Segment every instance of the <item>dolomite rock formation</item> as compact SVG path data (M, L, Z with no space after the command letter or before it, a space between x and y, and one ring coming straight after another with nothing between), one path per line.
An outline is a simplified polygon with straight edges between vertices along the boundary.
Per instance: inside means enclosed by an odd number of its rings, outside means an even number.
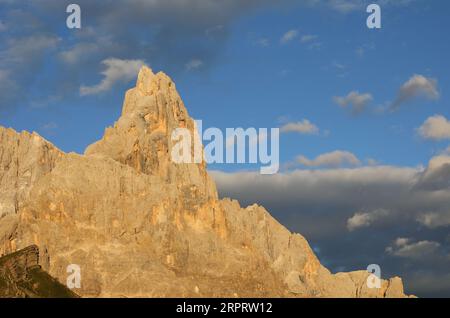
M41 252L40 266L63 283L67 278L66 267L72 263L81 266L82 287L76 294L89 297L405 297L401 278L395 278L383 281L380 289L367 289L367 271L333 274L322 266L302 235L291 233L274 219L264 208L257 205L243 208L235 201L229 199L219 200L214 182L207 173L205 164L174 164L170 157L172 148L171 133L175 128L187 128L196 135L194 125L171 79L162 73L154 74L148 67L143 67L139 74L136 87L126 93L122 115L113 127L107 128L102 139L88 147L84 155L64 153L36 134L17 133L10 129L0 128L0 256L31 245L38 245Z

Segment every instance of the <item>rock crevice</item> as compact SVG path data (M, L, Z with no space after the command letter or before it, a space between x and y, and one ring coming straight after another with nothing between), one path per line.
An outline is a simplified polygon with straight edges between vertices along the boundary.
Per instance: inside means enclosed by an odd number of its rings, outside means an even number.
M0 253L6 254L33 244L45 252L41 266L52 275L63 281L67 275L66 269L69 264L78 264L82 271L82 286L78 293L87 297L291 297L405 297L401 280L383 281L383 288L376 290L366 288L367 272L342 273L334 275L321 265L304 237L290 232L280 224L262 207L255 205L243 209L236 200L219 200L215 184L207 172L205 163L193 164L174 164L170 157L173 144L170 133L177 128L188 128L195 137L196 129L171 79L163 73L154 74L148 67L142 67L136 85L126 93L122 114L113 127L107 128L103 138L87 148L84 155L65 154L36 134L17 133L11 129L0 128Z

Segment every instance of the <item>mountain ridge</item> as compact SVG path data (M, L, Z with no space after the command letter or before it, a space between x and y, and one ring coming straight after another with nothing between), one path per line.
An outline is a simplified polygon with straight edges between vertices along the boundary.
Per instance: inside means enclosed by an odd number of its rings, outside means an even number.
M43 251L40 263L42 268L61 281L65 281L67 265L79 264L82 271L82 288L76 292L85 297L404 297L402 280L398 277L382 281L380 289L369 289L366 283L369 273L365 271L332 274L321 264L304 237L290 232L280 224L262 207L255 204L243 209L236 200L218 198L217 189L203 162L199 164L173 164L170 157L173 144L170 132L177 128L186 128L195 136L195 126L171 79L162 72L155 74L146 66L139 73L136 86L126 92L121 118L112 126L106 129L103 138L87 148L84 155L62 152L37 134L17 133L11 129L0 128L0 254L7 254L30 245L36 245Z

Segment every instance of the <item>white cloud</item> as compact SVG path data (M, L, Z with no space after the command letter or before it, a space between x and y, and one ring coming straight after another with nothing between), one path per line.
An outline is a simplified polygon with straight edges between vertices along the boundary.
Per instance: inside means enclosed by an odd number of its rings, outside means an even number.
M359 57L363 57L367 51L375 50L375 44L373 43L366 43L361 45L356 48L355 52Z
M361 94L357 91L351 91L347 96L341 97L337 96L333 97L334 102L340 106L344 108L350 106L351 108L352 113L357 114L362 112L369 103L373 100L373 96L369 93Z
M424 123L418 130L419 133L423 138L428 139L439 140L450 139L450 121L445 118L444 116L440 115L435 115L428 118Z
M47 123L43 125L42 124L42 129L46 131L52 131L58 128L58 125L54 122L51 122Z
M332 64L333 67L341 71L345 70L346 68L347 67L343 64L339 63L335 61Z
M292 29L288 31L281 37L280 41L282 44L286 44L291 41L295 39L299 34L298 30L294 29Z
M108 91L118 82L127 82L135 78L139 71L139 69L146 63L142 60L124 60L114 58L110 58L102 61L102 63L105 67L105 70L101 73L104 77L102 81L98 84L93 86L80 86L80 93L82 96L99 94Z
M363 211L367 212L383 209L390 211L389 217L376 220L389 233L399 231L398 222L409 220L408 226L417 227L416 219L419 213L423 211L440 209L450 205L450 197L447 193L437 197L431 193L426 193L418 195L411 191L411 185L416 182L420 169L382 166L366 167L312 170L300 169L274 175L269 177L260 175L259 172L239 172L229 173L213 171L212 175L216 181L219 192L222 197L230 197L238 200L244 205L256 203L264 205L279 220L289 220L292 229L314 239L331 239L348 235L347 220L353 216L353 211ZM368 228L364 231L353 231L351 235L361 235L373 229ZM394 237L402 234L395 232ZM387 242L380 247L385 248Z
M398 257L416 259L424 259L428 256L435 254L441 245L437 242L431 241L426 240L412 243L410 239L400 238L395 241L393 245L386 248L386 252L390 254Z
M450 225L450 210L447 210L443 212L429 212L419 215L417 219L418 222L431 229L433 229Z
M5 65L12 63L23 64L27 63L34 58L41 56L48 50L56 48L61 39L54 36L46 35L36 35L38 36L33 36L18 38L9 41L9 46L7 50L3 52L0 52L0 59L3 58L3 60L0 60Z
M316 247L320 248L320 257L329 260L330 269L337 271L338 266L355 266L362 263L370 264L375 259L381 259L384 272L394 272L405 278L407 291L420 296L423 289L412 289L411 273L417 273L419 278L424 271L429 271L435 278L449 272L450 259L445 251L449 249L450 237L446 228L436 228L446 224L450 217L450 188L443 189L437 185L438 191L424 189L416 186L423 182L423 175L428 171L434 171L441 185L450 185L450 175L442 172L446 162L450 163L450 159L439 158L431 161L426 171L423 167L396 167L384 166L330 169L306 169L290 171L270 176L263 176L256 172L212 172L221 197L228 197L239 200L244 207L255 202L266 207L276 219L285 224L289 224L291 230L302 234ZM350 224L360 229L349 232L348 222L357 212L361 214L374 212L380 208L390 212L384 216L372 217L353 218ZM432 250L440 243L440 248L433 253L421 253L420 249L428 246ZM384 252L388 245L393 257L385 257ZM420 217L425 213L434 215L428 216L428 221ZM408 255L408 269L403 268ZM404 237L417 237L416 241ZM363 228L357 225L370 224ZM418 222L428 227L419 226ZM429 241L434 243L419 243Z
M331 9L343 14L354 12L358 10L365 10L366 6L375 1L365 0L309 0L309 4L313 5L322 4L330 8ZM414 1L412 0L378 0L378 4L379 4L383 7L390 5L391 6L405 6Z
M303 121L297 122L288 123L282 126L280 129L281 132L286 133L294 132L302 134L315 134L319 133L319 128L308 120L307 119L303 119Z
M303 35L300 40L302 44L303 43L307 43L315 40L319 37L316 35Z
M394 241L394 245L398 247L404 246L411 240L408 238L398 238Z
M384 209L379 209L369 212L359 212L355 213L352 217L347 220L347 227L349 231L352 231L372 225L372 224L380 219L389 215L389 211Z
M398 93L398 95L391 107L395 109L399 107L403 104L414 99L419 97L423 97L429 100L437 100L440 96L438 89L438 81L432 78L428 78L422 75L414 75L405 83L401 87Z
M307 167L329 167L352 166L357 166L361 164L361 161L353 154L347 151L342 151L338 150L320 155L314 159L310 160L304 156L300 156L296 159L299 163Z
M443 154L434 157L430 159L428 166L425 171L421 174L420 178L415 186L418 189L432 191L439 191L446 190L450 189L450 155Z
M191 59L185 66L186 70L190 71L193 70L198 69L204 65L203 61L199 59Z
M75 64L81 61L83 57L92 55L93 54L100 51L102 49L98 44L94 43L78 43L78 44L71 48L71 49L63 51L59 54L59 58L68 64Z
M33 108L37 109L40 108L44 108L52 104L56 104L54 103L59 102L63 99L62 95L54 94L56 95L51 95L43 98L37 99L30 101L30 107Z
M254 43L259 46L263 47L267 47L270 46L270 40L266 38L260 38L258 39L254 42Z
M329 6L333 9L342 13L346 13L360 9L363 5L364 3L360 0L330 0L329 2Z

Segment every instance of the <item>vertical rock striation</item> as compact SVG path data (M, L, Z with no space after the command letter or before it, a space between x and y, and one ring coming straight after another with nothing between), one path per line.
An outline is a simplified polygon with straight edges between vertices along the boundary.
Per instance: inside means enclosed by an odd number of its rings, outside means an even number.
M382 282L382 289L368 289L366 285L367 272L342 273L334 275L322 266L304 238L298 234L291 233L274 219L265 209L256 205L242 209L238 202L227 199L219 201L215 184L207 173L205 163L191 164L175 164L170 158L173 145L171 135L175 128L187 128L198 138L194 122L190 117L171 79L163 73L154 74L149 68L143 67L139 74L136 86L126 93L122 114L113 127L107 128L102 139L87 148L84 155L65 154L35 134L18 134L9 129L0 129L0 250L3 254L31 245L38 245L41 252L40 265L52 275L65 282L67 265L79 264L82 272L82 288L76 292L87 297L370 297L405 297L401 280L397 278Z

